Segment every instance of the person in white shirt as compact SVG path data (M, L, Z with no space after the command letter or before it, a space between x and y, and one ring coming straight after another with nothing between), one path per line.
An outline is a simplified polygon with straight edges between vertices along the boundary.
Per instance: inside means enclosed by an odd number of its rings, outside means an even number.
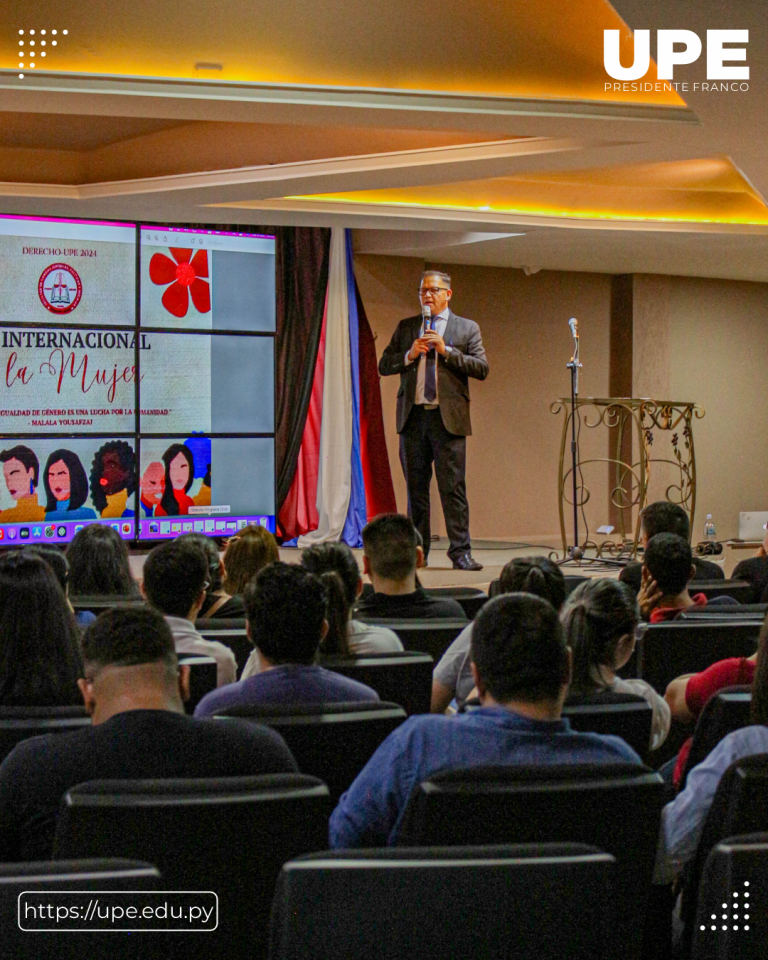
M204 639L195 628L194 623L206 597L208 569L207 559L199 545L187 541L177 540L159 545L150 552L144 566L141 588L143 595L153 607L162 613L171 630L177 654L213 657L217 664L217 686L236 682L237 664L233 652L224 644Z

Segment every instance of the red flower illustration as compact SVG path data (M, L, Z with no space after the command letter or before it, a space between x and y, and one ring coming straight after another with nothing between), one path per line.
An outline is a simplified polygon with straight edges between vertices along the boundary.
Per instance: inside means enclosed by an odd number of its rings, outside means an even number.
M207 251L199 250L192 255L192 249L169 248L174 260L161 253L155 253L150 260L149 271L151 280L158 285L170 284L162 295L163 306L173 315L180 318L186 316L188 309L190 292L195 309L202 314L211 310L210 295Z

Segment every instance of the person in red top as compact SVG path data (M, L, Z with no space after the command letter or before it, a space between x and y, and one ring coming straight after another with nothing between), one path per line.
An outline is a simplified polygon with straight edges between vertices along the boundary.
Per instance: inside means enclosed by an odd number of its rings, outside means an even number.
M750 657L730 658L715 663L705 670L697 674L685 674L670 682L665 693L665 699L670 708L672 718L684 723L691 723L698 719L707 701L720 690L732 686L752 684L756 668L757 653ZM678 787L691 749L692 736L682 746L677 756L673 774L673 784Z
M680 536L668 533L661 533L651 538L645 550L640 593L638 599L643 616L653 624L674 620L680 612L693 606L704 607L707 603L707 597L702 593L691 597L688 590L688 584L695 574L690 544Z

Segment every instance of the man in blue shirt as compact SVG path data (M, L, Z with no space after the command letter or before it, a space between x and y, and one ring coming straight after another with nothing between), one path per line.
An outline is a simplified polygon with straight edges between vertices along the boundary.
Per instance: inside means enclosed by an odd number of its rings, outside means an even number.
M555 609L547 602L530 594L512 593L495 598L484 606L474 623L472 642L472 670L483 708L452 718L435 715L413 716L386 739L340 801L330 820L330 847L335 848L395 845L410 792L421 782L437 771L483 765L545 765L587 763L642 763L638 755L619 737L574 732L561 714L571 676L571 657Z
M244 595L248 635L256 647L260 662L260 672L244 680L221 687L204 696L195 709L195 717L212 715L226 708L253 704L368 701L379 701L378 693L366 685L315 664L320 644L327 631L325 588L320 578L298 566L275 562L264 568L246 589Z

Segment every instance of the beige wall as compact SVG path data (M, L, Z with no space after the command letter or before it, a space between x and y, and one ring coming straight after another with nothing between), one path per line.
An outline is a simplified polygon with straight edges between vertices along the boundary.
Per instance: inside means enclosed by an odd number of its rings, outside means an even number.
M559 536L557 470L563 416L549 413L550 402L570 390L566 365L572 350L567 318L579 317L583 365L581 396L607 396L610 347L610 275L543 271L528 278L519 270L443 264L453 274L454 310L479 322L491 369L486 382L471 381L473 436L469 441L467 476L472 536L518 539ZM699 486L693 539L699 540L706 512L714 514L719 537L737 536L739 510L768 510L768 448L766 408L762 387L768 375L768 284L638 275L634 283L633 352L633 395L697 402L707 415L693 424ZM415 258L365 255L356 257L356 274L380 356L399 319L418 310L416 291L424 262ZM382 379L382 394L389 455L399 508L405 510L406 502L395 429L395 400L399 377ZM584 468L591 499L586 511L591 530L607 521L605 468ZM582 428L581 460L605 456L606 434ZM659 497L672 471L657 470L650 493ZM445 531L435 487L433 501L436 533Z

